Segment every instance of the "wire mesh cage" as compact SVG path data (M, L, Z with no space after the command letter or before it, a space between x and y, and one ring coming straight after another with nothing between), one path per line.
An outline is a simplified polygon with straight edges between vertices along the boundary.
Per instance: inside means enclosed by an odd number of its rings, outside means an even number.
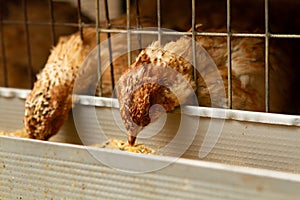
M281 55L285 61L281 64L291 71L288 79L282 74L282 83L291 82L282 90L291 91L284 94L291 97L284 100L290 105L294 105L294 107L284 111L293 114L297 113L297 104L299 97L293 90L297 90L298 81L291 76L298 73L297 60L297 44L299 39L298 20L296 9L299 3L292 1L285 2L277 1L255 1L246 3L241 1L219 1L210 2L202 1L173 2L163 1L142 1L128 1L124 2L118 1L97 1L88 3L79 1L44 1L40 2L30 1L1 1L1 85L7 87L32 88L36 75L43 68L52 46L56 46L59 36L66 35L79 31L83 40L82 29L86 27L95 27L97 31L94 39L97 43L101 42L100 34L106 34L109 41L112 33L128 34L128 62L123 64L129 66L135 58L130 57L131 40L129 35L137 34L141 35L152 34L157 34L157 40L161 40L163 36L168 35L191 36L192 38L199 37L226 38L227 52L228 74L227 107L232 109L232 95L234 91L232 84L232 63L235 62L233 55L235 50L234 42L235 38L260 38L264 40L264 56L265 70L263 74L265 79L264 84L258 87L264 87L265 102L264 111L270 112L270 74L276 70L270 69L270 51L278 49L286 55ZM111 62L111 83L113 91L115 80L113 62ZM140 27L157 27L157 29L149 31ZM194 65L196 61L195 48L194 53ZM164 27L174 31L164 31ZM254 52L252 59L256 59ZM274 96L279 99L279 94ZM281 5L286 5L283 9Z

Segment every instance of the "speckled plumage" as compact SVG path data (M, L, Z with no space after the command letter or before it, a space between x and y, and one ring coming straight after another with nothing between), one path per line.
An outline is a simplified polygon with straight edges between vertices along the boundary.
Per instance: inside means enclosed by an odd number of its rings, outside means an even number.
M90 50L94 48L96 44L94 39L95 33L95 29L86 29L84 32L84 41L81 40L79 33L66 37L60 38L59 44L53 49L45 67L38 76L33 89L27 98L25 104L25 112L24 121L26 132L33 138L46 140L47 139L58 132L59 128L63 125L72 106L72 99L73 85L76 77L80 69L81 64L86 57Z
M192 90L187 90L187 84L182 81L176 81L175 75L169 72L165 73L160 69L167 66L177 71L184 76L193 89L197 84L197 92L199 106L219 107L224 108L228 108L228 80L227 41L226 37L196 37L196 58L198 72L196 84L193 79L192 52L192 41L190 37L181 37L177 41L168 43L164 46L160 46L155 43L140 53L135 63L133 63L128 71L121 76L118 88L118 96L121 116L129 135L129 142L133 144L136 136L143 127L148 125L151 121L149 113L150 107L155 104L161 104L167 112L172 111L175 107L179 105L178 100L170 90L179 91L181 102L185 104L189 102L189 98L194 91ZM232 108L241 110L264 111L265 107L265 54L264 40L259 38L232 38ZM281 48L274 47L270 49L269 59L270 75L270 112L288 112L291 81L280 81L292 79L293 75L290 72L290 62L285 52ZM167 85L167 88L156 84L151 84L147 83L148 79ZM158 117L160 111L158 110L155 115ZM211 64L211 58L215 64Z
M253 38L233 37L231 43L232 55L231 53L232 75L232 108L234 109L256 111L265 111L265 41L261 38ZM289 113L291 108L289 104L291 96L291 84L293 83L294 75L292 72L292 66L290 57L283 46L276 46L275 43L269 48L269 88L270 102L269 106L270 112L279 113ZM228 77L227 48L227 37L197 37L197 43L202 46L208 52L218 67L221 76L222 76L227 98L228 86L227 75ZM211 95L218 94L220 89L217 84L207 85L203 82L202 78L207 82L210 82L213 77L208 74L199 79L198 80L198 100L200 105L209 106L212 104L210 97ZM217 98L218 101L213 103L218 107L223 107L227 108L227 99L225 99L226 103L222 104ZM208 93L206 88L211 88L212 94Z
M25 112L24 121L25 129L31 138L41 139L46 140L57 133L65 121L72 106L72 97L74 84L77 77L84 82L76 84L76 93L83 94L95 94L98 75L95 71L98 72L97 68L97 64L90 66L82 66L83 62L87 56L96 46L96 28L83 28L83 42L80 36L79 32L65 37L61 37L57 44L53 49L43 70L38 74L37 79L31 92L27 98L25 104ZM114 77L117 81L122 73L128 68L127 61L127 54L119 57L113 61L114 71ZM112 85L109 67L103 73L101 78L102 82L101 92L103 96L110 97L112 93L111 86ZM124 38L117 38L112 41L113 49L117 51L125 48L119 45L124 44ZM109 49L101 49L101 60L107 60L109 56ZM125 15L111 22L115 24L125 24L126 17ZM141 24L145 26L150 26L154 24L150 19L141 20ZM100 33L100 42L107 40L108 35L105 33ZM132 56L138 56L138 51L133 51ZM106 65L101 67L105 69Z
M160 48L158 42L155 42L140 53L135 62L129 68L129 70L122 75L118 83L117 90L121 114L126 128L131 136L136 136L140 128L149 124L151 120L154 120L159 117L159 110L153 111L154 115L150 119L149 112L150 106L156 104L160 104L166 111L170 111L180 104L178 103L187 100L190 95L189 89L191 90L195 89L195 84L193 80L193 66L182 57L177 54L170 51L168 49Z
M156 41L140 53L135 62L130 66L128 71L121 76L117 89L121 115L129 135L136 136L141 128L147 125L160 116L160 110L154 110L153 114L149 117L149 109L154 104L160 104L167 112L171 111L181 103L189 103L192 90L197 86L198 105L227 108L227 47L226 38L220 37L197 37L196 48L197 64L200 75L196 84L193 79L192 52L192 43L190 37L182 37L161 47ZM61 38L58 44L53 50L43 71L38 75L38 79L32 91L26 101L24 122L26 130L31 138L46 139L57 133L59 129L63 124L72 105L71 98L74 81L80 70L80 66L87 55L95 46L95 28L84 29L85 41L81 41L79 33L66 37ZM234 109L264 111L264 40L255 38L232 38L232 84L233 88L232 105ZM281 78L285 80L293 77L289 70L289 59L280 49L270 48L270 111L275 112L286 112L288 104L290 82L280 82ZM122 56L115 64L117 79L126 68L127 59ZM109 70L103 76L104 92L109 94L110 82ZM209 54L216 65L216 68L203 64ZM219 78L215 76L216 71L221 74ZM203 53L204 47L208 54ZM89 83L83 84L88 88ZM101 40L106 39L103 35ZM223 91L224 96L220 95ZM184 77L184 80L179 77Z

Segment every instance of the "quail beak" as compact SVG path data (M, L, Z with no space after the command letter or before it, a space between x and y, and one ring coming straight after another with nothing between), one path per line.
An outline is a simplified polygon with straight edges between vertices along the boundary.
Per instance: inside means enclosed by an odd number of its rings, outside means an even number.
M137 128L133 131L130 131L128 135L128 143L130 146L134 146L136 139L136 137L138 134L143 128L142 126L138 126L140 127L135 127Z
M136 140L136 136L129 135L128 140L128 142L130 146L134 146Z

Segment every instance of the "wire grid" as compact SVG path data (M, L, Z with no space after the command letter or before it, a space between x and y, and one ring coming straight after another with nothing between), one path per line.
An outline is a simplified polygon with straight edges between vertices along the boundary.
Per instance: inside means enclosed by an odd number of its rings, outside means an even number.
M192 22L191 32L164 31L161 26L161 0L157 0L157 31L153 30L150 31L141 29L139 5L139 0L135 0L136 12L136 23L133 27L130 16L131 8L130 10L131 0L126 0L126 16L127 20L126 27L122 30L112 29L112 25L110 22L110 16L108 6L108 1L104 0L106 26L104 27L100 26L100 20L99 16L100 12L100 0L95 0L96 18L96 23L85 23L82 21L81 0L77 0L77 5L78 23L55 22L54 15L53 0L48 0L49 7L50 21L34 22L28 20L27 0L22 0L23 5L24 21L3 20L2 13L0 16L0 37L1 49L4 86L7 87L8 83L4 43L5 45L5 39L3 35L3 25L10 24L23 24L25 28L26 45L28 60L28 69L27 71L28 79L34 83L31 59L29 32L28 26L33 24L40 25L50 26L51 30L52 44L56 44L56 39L55 26L67 26L78 27L82 39L83 37L82 31L83 27L96 27L97 31L96 39L98 44L100 43L100 33L107 33L110 55L110 61L112 61L112 50L110 36L113 33L120 33L127 34L128 62L129 66L131 63L131 39L130 35L133 34L152 34L157 35L158 41L161 42L161 38L163 35L192 36L193 39L198 36L227 37L228 67L228 108L232 108L232 82L231 77L232 73L231 56L231 43L232 37L248 37L265 38L265 111L269 113L269 38L300 38L300 34L274 34L269 32L269 0L264 0L264 5L265 29L264 33L241 33L231 32L231 0L226 0L227 24L226 23L227 32L197 32L196 27L196 11L195 6L196 0L191 0ZM114 79L113 62L110 62L111 77L112 83L112 91L114 91L115 80ZM101 75L101 61L100 56L101 52L100 45L98 45L98 71ZM196 65L195 40L193 40L193 64ZM196 79L196 70L193 77ZM101 79L99 82L99 87L101 87ZM0 9L4 6L0 5ZM4 2L0 1L1 4Z

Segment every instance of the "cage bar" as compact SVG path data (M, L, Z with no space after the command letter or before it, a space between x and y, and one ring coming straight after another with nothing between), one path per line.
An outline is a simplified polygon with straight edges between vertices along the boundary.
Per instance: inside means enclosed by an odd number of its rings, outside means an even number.
M126 22L126 26L127 40L127 50L128 66L132 65L131 64L131 40L130 33L131 35L131 30L130 25L131 27L130 12L130 0L126 0L126 18L127 18Z
M137 30L140 30L141 28L140 15L139 0L137 0L135 1L136 7L136 22ZM143 48L142 47L142 41L141 34L138 34L138 41L139 49Z
M270 102L269 95L270 97L269 92L269 9L268 0L265 0L265 111L268 112L269 112L269 100Z
M29 31L29 27L27 23L28 21L28 15L27 4L27 0L23 0L23 5L24 23L25 32L26 42L27 58L28 66L27 70L28 76L28 78L31 84L30 86L31 88L33 87L34 79L32 67L31 52L30 35Z
M231 51L231 5L230 0L227 0L227 53L228 73L228 108L231 109L232 109L232 74Z
M261 33L236 33L230 32L231 37L248 37L261 38L265 38L265 33L259 34ZM197 36L203 36L222 37L227 37L229 33L223 32L195 32L196 37ZM294 34L275 34L269 33L269 38L280 38L285 39L283 38L294 39L300 39L300 35ZM161 30L161 34L164 35L190 36L194 33L190 32L170 31L167 31ZM130 32L132 34L142 34L157 35L158 32L154 30L138 29L131 29ZM111 29L101 28L101 32L106 33L108 32L113 33L128 33L128 31L126 30L117 30ZM65 25L72 26L77 26L77 24L67 23L56 23L57 26L61 26ZM85 24L84 27L88 27L95 26L90 24ZM111 27L115 27L112 23ZM30 21L29 24L31 24ZM46 24L49 25L49 23Z
M265 38L267 34L263 33L236 33L230 32L231 37L248 37L261 38ZM300 39L300 35L296 34L279 34L269 33L268 36L270 38L292 39ZM225 32L195 32L196 37L197 36L202 36L221 37L227 37L229 33ZM171 35L184 36L184 35L188 36L192 36L193 33L191 32L170 31L167 31L161 30L161 34L164 35ZM159 32L153 30L139 29L131 29L130 32L132 34L144 34L155 35ZM127 33L127 30L117 30L101 28L101 32L108 33L106 32L115 33ZM61 24L56 24L59 25L63 25ZM90 25L85 25L88 26Z
M98 76L98 88L99 88L97 96L102 96L102 71L101 54L100 36L100 4L99 0L96 0L96 33L97 51L97 58Z
M109 53L110 69L111 78L112 88L112 93L114 97L114 95L115 82L114 77L114 69L112 56L113 52L112 53L111 38L111 34L109 31L107 34L108 45ZM106 22L106 26L109 30L111 28L111 24L109 14L108 4L107 0L104 1L105 11Z
M192 44L193 60L193 65L194 67L193 76L196 86L196 95L197 93L198 87L197 74L197 70L198 66L197 65L196 48L196 23L195 16L196 18L195 0L192 0Z
M6 61L5 44L4 34L3 25L3 1L0 1L0 37L1 47L2 67L3 86L6 87L8 87L7 68Z
M66 22L56 22L54 19L53 25L56 26L65 27L63 26L78 27L78 23ZM51 25L51 22L41 21L27 21L27 24L30 25L32 25L47 26ZM3 23L5 25L23 25L24 23L24 21L14 20L3 20L2 24ZM94 26L94 24L82 24L82 27L90 27Z
M82 40L84 40L83 35L82 21L81 6L81 0L77 0L77 7L78 21L78 27L80 34L81 41Z
M52 0L48 0L49 8L50 19L51 35L53 47L56 43L56 39L55 28L55 24L54 11L53 4Z
M157 22L158 36L158 40L160 46L161 44L162 39L161 28L161 1L159 0L157 0Z

